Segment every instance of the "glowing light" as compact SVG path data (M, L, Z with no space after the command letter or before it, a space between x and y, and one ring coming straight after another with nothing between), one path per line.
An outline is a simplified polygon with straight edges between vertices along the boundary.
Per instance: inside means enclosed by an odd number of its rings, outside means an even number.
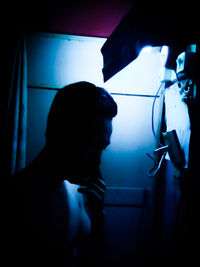
M164 67L167 61L169 51L169 47L167 46L162 46L160 54L161 56L160 55L162 67L163 65Z
M151 53L152 49L152 46L147 46L143 47L144 48L140 51L146 53Z

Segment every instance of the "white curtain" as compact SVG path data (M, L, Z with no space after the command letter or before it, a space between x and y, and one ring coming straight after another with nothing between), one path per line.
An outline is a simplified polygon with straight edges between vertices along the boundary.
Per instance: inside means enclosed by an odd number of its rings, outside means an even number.
M17 171L25 167L26 161L26 138L27 116L27 62L26 45L25 34L20 34L20 35L17 41L16 53L13 59L12 70L10 74L10 84L8 101L6 119L6 147L7 151L6 153L7 157L6 161L6 174L13 174Z

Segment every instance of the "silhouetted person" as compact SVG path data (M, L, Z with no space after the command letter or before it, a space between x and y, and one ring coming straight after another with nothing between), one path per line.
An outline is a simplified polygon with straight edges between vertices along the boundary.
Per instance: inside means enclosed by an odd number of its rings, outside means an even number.
M66 86L56 94L49 113L46 131L46 143L43 149L33 162L10 178L10 184L8 197L9 211L8 221L7 246L10 252L8 263L15 264L6 266L41 266L46 267L51 266L62 267L88 263L94 266L99 263L103 264L104 240L103 217L103 202L105 186L99 167L102 150L109 146L112 129L112 119L117 113L117 106L113 99L105 90L87 82L81 82ZM83 196L80 192L86 194L88 213L86 213Z

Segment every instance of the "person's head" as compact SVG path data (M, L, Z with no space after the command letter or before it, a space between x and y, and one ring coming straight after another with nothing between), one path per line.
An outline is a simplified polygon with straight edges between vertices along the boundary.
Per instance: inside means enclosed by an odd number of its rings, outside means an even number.
M70 178L73 183L82 183L76 179L88 178L98 167L100 163L101 152L109 145L112 131L112 118L116 116L117 112L117 105L109 93L104 89L87 82L79 82L67 86L59 90L54 99L48 116L46 132L46 144L54 149L56 154L55 157L59 162L59 166L62 170L63 174ZM73 179L75 176L75 182Z

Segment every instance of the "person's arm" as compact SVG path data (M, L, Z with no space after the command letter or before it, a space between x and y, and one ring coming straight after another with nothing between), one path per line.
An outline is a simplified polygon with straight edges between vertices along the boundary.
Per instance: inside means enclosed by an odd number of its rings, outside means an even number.
M88 238L89 244L88 248L89 252L88 255L89 259L89 263L92 265L106 266L106 249L105 226L105 220L104 203L105 183L99 171L99 175L91 180L90 184L86 187L82 188L82 187L78 189L79 192L85 194L87 201L87 207L89 214L91 222L91 231L89 239Z

